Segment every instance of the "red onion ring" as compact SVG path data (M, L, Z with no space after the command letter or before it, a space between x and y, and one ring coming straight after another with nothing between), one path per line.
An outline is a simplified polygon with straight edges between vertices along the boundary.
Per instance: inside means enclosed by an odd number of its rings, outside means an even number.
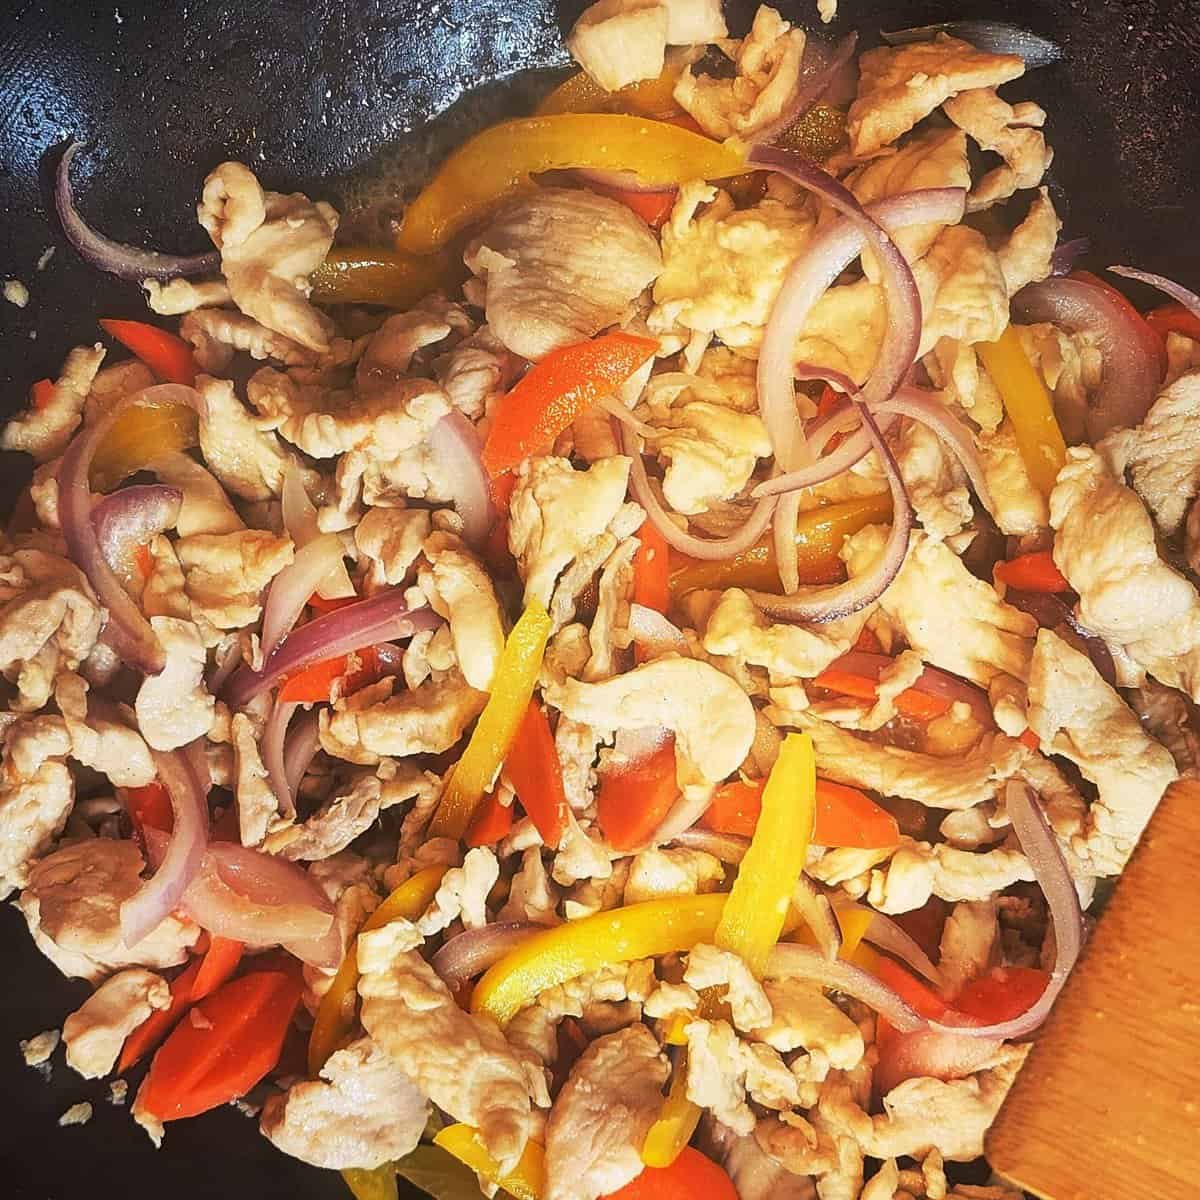
M203 751L204 739L198 739L187 747L173 752L152 751L159 780L168 792L173 815L173 829L165 841L160 861L154 873L133 896L123 902L120 911L121 939L128 948L134 946L160 924L178 904L200 868L208 843L209 814L207 805L208 775L197 771L195 757Z
M178 384L157 384L118 401L109 411L80 430L68 445L57 470L59 518L69 557L84 573L102 605L108 610L109 618L105 631L106 639L125 663L147 674L159 674L165 666L165 655L151 626L105 558L92 519L94 497L89 484L90 465L99 446L128 407L135 405L162 406L185 404L195 409L202 402L194 389Z
M765 974L770 978L799 978L842 993L860 1001L881 1015L896 1029L903 1033L910 1033L929 1028L930 1024L910 1007L894 990L870 973L842 959L829 960L818 950L795 943L779 943L772 949Z
M838 901L834 906L837 912L852 911L869 913L871 919L862 938L896 957L939 988L944 984L940 971L917 942L897 923L887 916L861 904Z
M722 862L735 865L740 863L749 847L750 839L739 835L719 833L708 829L693 827L680 832L673 840L681 845L711 854Z
M1138 426L1153 403L1163 376L1157 343L1147 337L1147 326L1127 305L1098 286L1084 280L1068 278L1051 278L1026 286L1012 300L1013 319L1027 323L1052 322L1072 334L1086 332L1094 338L1104 361L1101 387L1083 417L1082 428L1073 426L1067 414L1059 414L1067 442L1096 442L1114 428Z
M1090 239L1086 237L1080 237L1064 242L1060 242L1056 247L1051 256L1051 275L1057 277L1069 274L1074 268L1078 260L1090 251Z
M527 921L494 923L462 932L446 942L433 957L430 964L447 985L453 988L482 973L532 934L546 927Z
M1005 794L1007 811L1020 844L1030 863L1048 904L1055 939L1056 957L1049 981L1036 1002L1019 1017L995 1024L956 1028L930 1021L930 1029L977 1038L1013 1039L1029 1035L1041 1025L1063 987L1081 952L1084 935L1084 922L1078 895L1060 847L1032 790L1020 781L1009 781Z
M227 702L236 708L242 707L270 688L284 676L320 661L384 642L410 637L422 630L437 628L443 620L428 608L408 609L403 587L391 587L371 597L322 616L300 627L275 649L260 671L255 671L243 662L226 684L224 691Z
M1106 268L1112 273L1141 282L1162 292L1181 304L1196 317L1200 318L1200 297L1194 292L1164 276L1121 265L1113 265Z
M131 594L139 594L143 580L137 564L137 551L148 544L154 536L176 525L184 495L179 489L159 484L155 485L135 485L121 489L99 500L93 508L91 517L101 554Z
M835 585L779 596L753 591L748 593L759 609L768 616L780 621L821 623L847 616L871 604L884 593L902 566L908 549L914 516L896 461L867 406L856 401L865 428L879 457L892 494L893 506L892 526L878 561L864 574Z
M829 89L832 83L852 58L857 45L858 32L850 32L839 41L826 62L807 73L802 73L797 90L786 105L780 117L774 122L755 133L751 141L756 144L771 142L781 135L814 106ZM810 38L810 50L816 42Z
M286 768L285 749L288 727L299 704L295 702L280 701L277 697L264 724L261 742L261 755L268 774L268 780L277 800L280 814L286 818L294 818L296 812L294 800L294 790Z
M274 577L269 587L263 613L262 636L262 654L266 660L291 630L321 582L330 578L343 562L343 546L337 534L327 533L319 536L298 550L292 562Z
M639 646L655 657L672 652L687 655L688 643L681 631L663 614L642 605L634 603L630 605L628 624L629 631Z
M295 796L312 760L320 747L319 738L319 720L317 710L313 709L303 714L289 730L283 746L283 772L290 795Z
M496 514L491 499L488 477L481 461L481 442L474 425L460 412L456 410L445 415L431 430L428 437L431 451L449 478L452 502L463 523L463 539L473 547L482 546L495 522Z
M117 242L92 229L83 219L75 206L69 175L71 163L81 144L72 138L62 153L56 172L54 192L55 207L67 239L79 254L95 267L124 279L139 281L148 278L163 280L173 277L192 277L220 271L220 254L216 252L187 256L170 255Z

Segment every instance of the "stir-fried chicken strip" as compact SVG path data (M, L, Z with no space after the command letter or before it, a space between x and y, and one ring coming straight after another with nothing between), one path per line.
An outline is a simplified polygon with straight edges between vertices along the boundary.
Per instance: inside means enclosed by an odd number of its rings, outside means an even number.
M471 1016L459 1007L446 985L415 951L423 939L413 926L395 922L377 931L361 934L358 944L359 994L362 1000L361 1022L369 1035L426 1096L452 1116L475 1127L492 1157L506 1174L516 1163L536 1127L531 1098L539 1099L540 1070L522 1062L497 1027L486 1018Z
M649 1030L644 1025L635 1025L594 1041L574 1065L551 1110L546 1129L546 1200L595 1200L622 1187L642 1172L641 1145L662 1104L662 1087L670 1073L667 1061Z
M86 1078L98 1078L111 1073L127 1037L155 1011L166 1008L170 1002L170 991L165 979L143 968L128 968L107 979L80 1008L67 1017L62 1032L68 1065Z
M297 1082L284 1093L267 1099L259 1124L264 1135L282 1151L320 1168L343 1170L349 1168L369 1170L402 1158L418 1144L429 1117L429 1103L408 1077L370 1038L362 1038L332 1055L320 1071L321 1080Z
M0 449L28 452L38 464L48 462L62 453L80 423L87 397L106 354L104 347L97 344L91 347L78 347L70 352L45 404L32 406L24 413L8 421L0 432Z

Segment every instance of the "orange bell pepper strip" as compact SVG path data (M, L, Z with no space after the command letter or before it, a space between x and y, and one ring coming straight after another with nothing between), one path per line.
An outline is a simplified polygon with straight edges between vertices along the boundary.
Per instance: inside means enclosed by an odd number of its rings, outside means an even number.
M211 934L209 946L201 962L200 970L192 983L191 998L193 1002L205 998L232 977L241 961L245 948L243 942Z
M1049 972L1033 967L1011 966L993 969L990 973L965 985L954 999L953 1006L957 1011L987 1024L1009 1021L1027 1011L1040 997L1049 980Z
M278 695L279 700L286 702L329 702L334 685L342 680L341 694L348 695L381 678L382 669L378 653L373 645L355 651L314 663L286 679L281 686Z
M633 557L633 602L661 613L666 613L670 603L670 570L669 547L664 537L650 520L645 520L636 535L640 543Z
M169 451L184 451L195 445L198 439L198 419L195 410L188 405L173 402L166 404L139 404L128 406L98 447L90 471L90 483L93 491L107 491Z
M540 1200L545 1190L545 1164L543 1147L538 1142L528 1141L516 1167L507 1175L502 1174L496 1161L491 1157L475 1129L462 1123L443 1127L434 1137L434 1144L454 1156L489 1182L498 1186L516 1200Z
M1156 308L1145 314L1145 322L1165 341L1167 333L1176 333L1200 342L1200 317L1180 303L1173 301Z
M48 378L44 378L32 383L30 390L30 405L36 409L43 409L48 405L52 397L54 389L54 382Z
M896 845L900 840L898 826L894 817L857 789L818 778L816 788L813 840L816 845L870 849ZM716 832L753 836L759 818L764 781L737 780L717 788L709 808L702 819L702 824Z
M617 332L553 351L538 363L498 403L482 453L483 464L492 477L509 470L551 442L571 424L580 411L601 395L616 389L655 353L659 344L653 339Z
M641 847L662 823L679 796L674 741L672 737L654 752L622 769L605 771L601 776L597 796L597 820L607 840L616 850L631 851Z
M425 296L436 290L448 291L467 275L460 258L445 252L434 254L415 254L372 246L340 246L332 249L322 263L310 276L312 287L311 299L318 304L368 304L400 309L412 307Z
M153 1011L126 1039L118 1059L117 1072L123 1073L156 1047L162 1041L191 1005L193 988L204 962L197 958L169 984L170 1002L167 1008Z
M996 564L995 575L997 580L1017 590L1044 593L1058 593L1070 591L1071 586L1056 565L1051 550L1028 553Z
M484 800L464 839L468 847L494 846L511 831L514 819L512 806L502 804L497 793L492 791Z
M738 1193L731 1179L724 1169L697 1149L689 1146L667 1167L648 1166L632 1181L608 1196L607 1200L704 1200L738 1200Z
M681 73L680 66L668 65L658 78L636 82L614 92L606 91L583 70L573 74L544 97L535 110L535 115L546 116L569 113L623 112L661 119L679 111L673 93Z
M180 337L149 323L128 320L102 319L98 322L104 331L127 348L162 381L193 386L198 370L191 346Z
M535 826L544 844L551 849L558 847L565 831L569 815L560 762L544 709L536 700L531 700L505 760L505 771L524 810Z
M839 555L845 539L867 525L891 520L891 495L881 494L828 505L799 514L796 536L800 582L808 584L834 583L844 578L844 568ZM699 589L723 589L734 587L777 593L782 590L771 535L767 534L749 550L723 561L703 561L672 553L670 590L675 597Z
M877 698L878 681L833 666L825 669L811 681L813 685L856 698L873 701ZM937 718L949 710L953 702L943 697L929 695L914 688L907 688L896 697L894 703L898 713L916 720L927 721Z

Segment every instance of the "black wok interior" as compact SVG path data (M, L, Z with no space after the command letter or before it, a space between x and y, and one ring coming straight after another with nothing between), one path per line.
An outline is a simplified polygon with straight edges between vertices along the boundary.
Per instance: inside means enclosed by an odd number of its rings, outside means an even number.
M560 38L584 3L522 0L107 0L105 4L6 0L0 19L0 278L18 277L30 287L28 308L0 304L0 416L22 406L31 381L54 373L68 347L97 339L96 317L145 314L137 286L97 274L76 258L47 214L47 152L72 134L90 143L77 159L76 195L85 216L114 237L183 253L207 248L193 213L202 178L222 158L241 158L275 189L301 188L336 201L345 196L347 180L383 154L413 181L455 141L546 91L569 63ZM1068 237L1091 236L1090 267L1126 261L1200 287L1200 254L1195 197L1200 175L1200 13L1194 0L842 0L835 33L858 27L869 47L879 31L956 18L1003 19L1059 41L1066 59L1007 89L1048 108L1055 194ZM169 1127L165 1150L157 1154L126 1113L106 1103L107 1084L82 1080L57 1060L51 1081L23 1065L16 1042L60 1022L89 992L85 984L66 980L34 949L17 911L4 905L0 922L0 1194L13 1200L61 1200L114 1195L161 1200L348 1196L340 1178L283 1157L233 1108ZM95 1117L85 1127L59 1130L56 1117L84 1098L95 1104ZM0 455L0 503L23 481L24 465ZM813 29L816 0L778 0L783 14ZM754 5L726 3L735 32L745 27ZM56 250L43 272L35 264L50 245ZM509 76L532 69L541 73L513 83Z

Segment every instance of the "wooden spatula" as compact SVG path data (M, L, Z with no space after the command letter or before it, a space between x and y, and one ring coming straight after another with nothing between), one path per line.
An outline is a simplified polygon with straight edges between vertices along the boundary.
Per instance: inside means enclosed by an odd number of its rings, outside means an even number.
M1164 798L1118 884L1081 958L990 1133L986 1153L996 1172L1044 1200L1191 1200L1200 1195L1200 784L1189 781L1176 784Z

